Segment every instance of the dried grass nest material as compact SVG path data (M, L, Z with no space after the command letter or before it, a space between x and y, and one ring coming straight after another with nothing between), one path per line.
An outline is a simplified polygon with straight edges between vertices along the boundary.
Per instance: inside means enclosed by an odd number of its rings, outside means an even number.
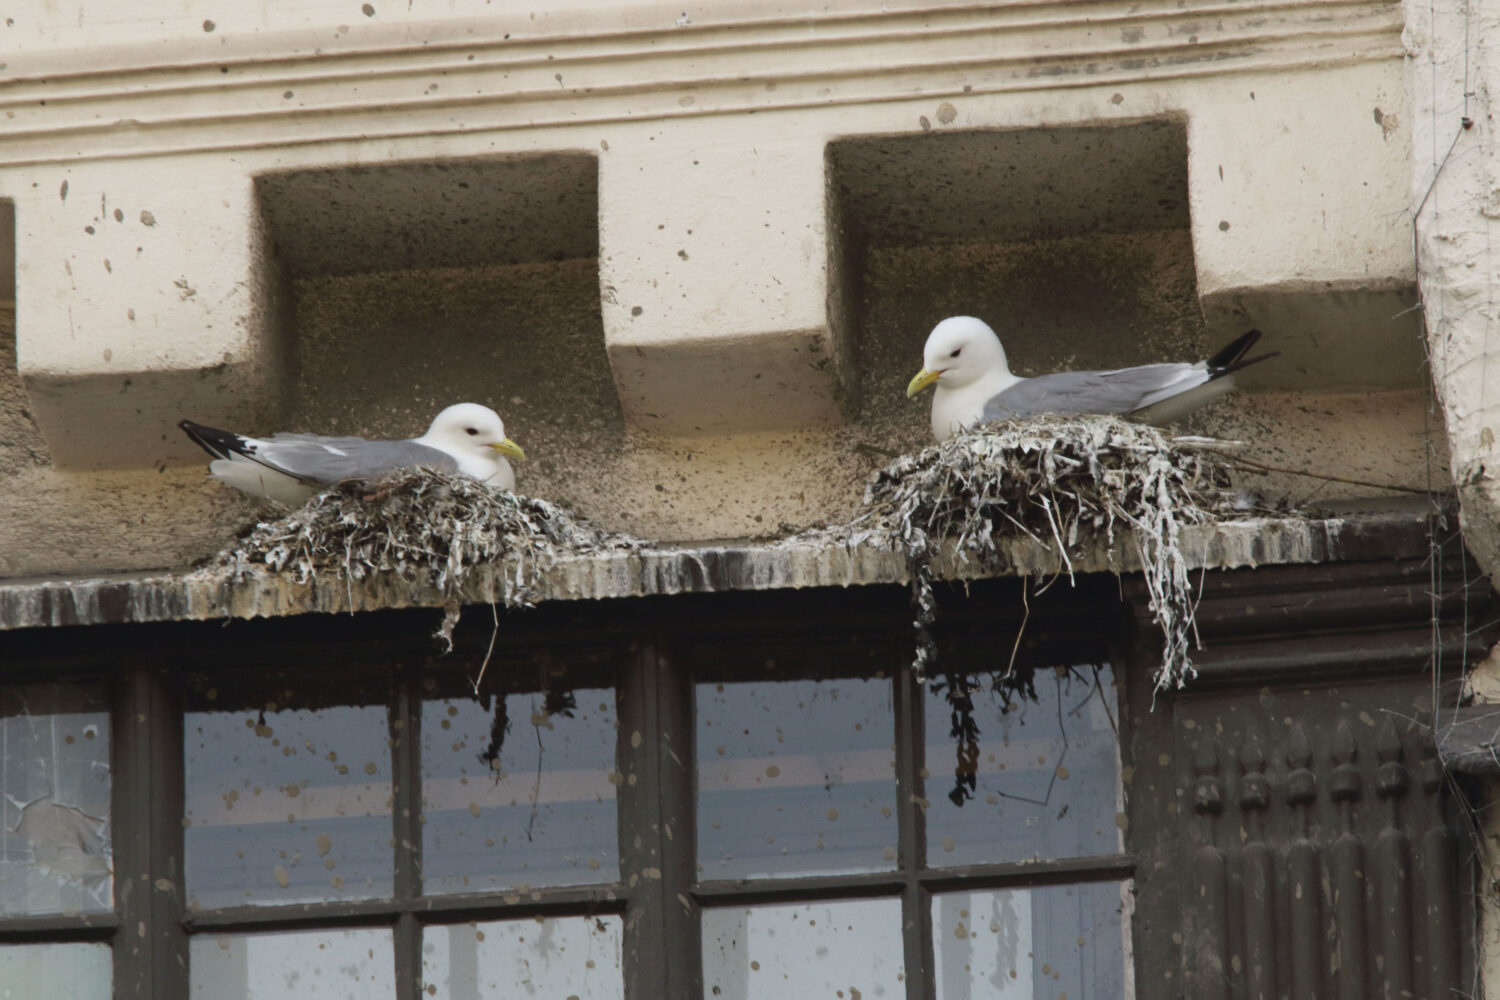
M474 568L505 563L506 572L497 575L498 597L508 606L529 606L538 598L545 571L561 557L638 549L642 541L593 527L563 507L538 498L497 490L464 476L425 469L404 470L378 484L352 481L337 484L279 519L260 523L217 558L240 575L256 563L305 583L321 573L333 573L353 582L378 573L395 573L409 580L427 573L449 604L441 635L448 637L457 618L457 600L467 578Z
M1029 538L1054 556L1054 572L1072 575L1072 557L1083 547L1104 546L1113 562L1120 540L1135 548L1150 596L1152 614L1165 639L1162 663L1155 677L1157 688L1181 687L1194 673L1189 651L1195 637L1195 598L1180 540L1183 526L1246 515L1246 504L1232 491L1227 470L1210 449L1223 444L1199 439L1191 446L1171 439L1157 429L1109 417L1048 417L1000 422L956 435L941 444L896 459L872 478L864 497L865 509L847 525L823 531L852 545L877 544L905 552L912 582L917 634L916 671L925 678L936 650L928 630L936 615L932 562L950 544L956 559L1000 572L1013 569L1004 547L1015 538Z

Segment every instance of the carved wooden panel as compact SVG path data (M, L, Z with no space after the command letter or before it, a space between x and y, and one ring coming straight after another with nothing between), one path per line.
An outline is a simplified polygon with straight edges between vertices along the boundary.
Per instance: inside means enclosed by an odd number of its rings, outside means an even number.
M1424 718L1431 691L1414 678L1408 681L1228 693L1178 702L1172 757L1181 808L1178 879L1185 994L1195 998L1441 998L1461 986L1464 917L1460 889L1464 852L1448 806L1448 786Z

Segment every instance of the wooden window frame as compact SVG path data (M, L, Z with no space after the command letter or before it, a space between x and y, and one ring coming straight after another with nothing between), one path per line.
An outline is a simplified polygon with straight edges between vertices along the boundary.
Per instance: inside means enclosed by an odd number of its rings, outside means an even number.
M1441 545L1424 532L1373 532L1344 539L1348 563L1206 575L1199 604L1200 674L1185 692L1155 697L1149 682L1161 652L1139 583L1094 576L1030 602L1028 635L1043 635L1049 615L1065 639L1091 621L1117 672L1121 763L1128 768L1126 853L1109 857L927 869L912 795L921 798L921 689L904 669L911 642L907 592L892 585L839 590L701 595L551 604L503 616L500 645L518 651L608 645L617 650L618 770L637 779L619 785L621 883L541 889L510 905L495 894L416 896L414 863L419 817L420 683L438 613L409 611L224 623L100 626L0 633L6 681L110 679L116 908L111 913L0 918L0 943L98 941L114 944L115 997L188 1000L187 944L191 933L364 926L393 927L397 998L419 1000L419 930L426 924L593 913L623 915L622 968L627 997L698 997L703 989L698 915L703 906L881 897L901 899L908 1000L931 1000L931 897L936 892L1133 879L1138 902L1130 922L1139 995L1157 995L1161 984L1140 981L1142 971L1179 973L1173 992L1213 971L1177 932L1196 918L1187 865L1209 824L1178 804L1202 782L1222 781L1228 810L1241 808L1243 789L1234 769L1198 776L1191 758L1217 708L1273 689L1290 695L1319 685L1353 689L1374 706L1395 683L1425 691L1432 663L1479 663L1500 628L1488 590L1452 539ZM183 872L182 673L240 666L274 648L275 666L325 670L330 662L392 663L391 706L408 721L392 758L396 800L392 821L400 850L395 899L186 912ZM890 653L897 730L915 734L897 742L898 862L894 872L697 883L695 869L693 676L688 658L693 642L819 635L883 642ZM942 627L1020 622L1023 609L1017 580L993 580L945 590ZM487 607L469 610L458 640L482 651L492 636ZM1324 747L1313 763L1321 790L1337 764ZM1369 808L1385 809L1366 753ZM1464 934L1462 972L1473 970L1475 940ZM1463 797L1444 794L1443 811L1461 814ZM650 735L638 749L622 736L634 730ZM1454 933L1472 925L1467 908Z

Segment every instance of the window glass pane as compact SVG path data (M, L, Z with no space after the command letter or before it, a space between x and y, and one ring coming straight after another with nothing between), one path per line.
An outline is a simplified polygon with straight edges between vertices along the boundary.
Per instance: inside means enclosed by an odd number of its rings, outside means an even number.
M0 1000L102 1000L109 1000L112 993L112 960L110 947L104 944L84 943L0 945Z
M829 874L894 869L897 843L894 731L890 681L878 675L883 661L872 661L872 651L846 647L808 648L735 654L720 649L700 654L695 662L718 668L700 672L696 687L699 875L704 880L795 874ZM723 668L743 659L753 660L732 671ZM718 678L758 676L760 680L732 681ZM855 676L828 676L839 667Z
M342 673L334 686L309 680L307 674L192 676L185 719L186 819L186 870L191 908L389 896L392 890L392 840L390 754L383 680L373 676L367 684Z
M1131 996L1127 974L1124 906L1127 884L1110 882L1018 889L947 893L933 897L933 936L938 1000L974 1000L978 998L1079 998Z
M109 910L113 906L111 868L109 719L103 684L46 684L0 686L0 914L36 914Z
M1109 666L1071 668L1038 668L1033 677L1036 700L1017 688L993 689L988 675L979 676L980 688L972 692L974 722L978 728L976 763L966 763L952 732L952 711L941 680L928 686L926 721L927 863L940 866L1112 854L1122 850L1121 820L1123 813L1114 678ZM972 796L955 802L956 770L976 778Z
M896 898L704 909L702 921L704 989L709 1000L781 1000L788 997L902 998L905 994L900 902Z
M504 888L618 881L618 854L615 788L620 778L615 765L618 734L611 672L603 662L492 662L486 671L486 696L476 699L466 676L424 677L427 693L422 715L423 880L427 893L487 891ZM506 690L524 683L530 677L532 690Z
M574 998L581 1000L610 1000L624 996L621 962L621 919L615 915L496 921L451 926L430 926L424 930L422 995L437 1000L510 1000L521 997Z
M351 929L239 935L199 935L190 940L190 995L196 1000L362 1000L395 995L392 933L386 929Z

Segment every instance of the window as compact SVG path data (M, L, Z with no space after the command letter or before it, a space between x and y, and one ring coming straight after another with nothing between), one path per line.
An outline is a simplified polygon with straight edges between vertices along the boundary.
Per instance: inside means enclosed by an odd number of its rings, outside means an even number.
M1105 576L1022 596L1014 579L945 588L936 634L942 671L925 686L911 680L907 593L895 587L549 604L504 618L497 638L485 609L464 616L452 654L433 655L433 611L0 633L0 985L46 998L441 997L781 997L791 980L834 998L1096 997L1424 991L1436 997L1472 981L1475 861L1464 826L1471 819L1431 740L1429 562L1422 557L1207 576L1199 608L1201 675L1184 691L1152 695L1155 633L1132 628L1147 599ZM1490 606L1454 603L1443 619L1446 656L1487 651Z

